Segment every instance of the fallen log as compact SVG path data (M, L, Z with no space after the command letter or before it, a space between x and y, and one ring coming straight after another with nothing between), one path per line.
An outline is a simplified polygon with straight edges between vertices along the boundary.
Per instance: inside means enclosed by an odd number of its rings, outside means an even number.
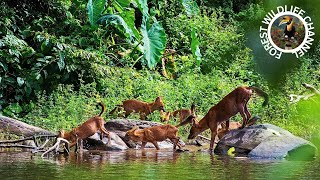
M38 134L54 135L56 133L51 132L41 128L26 124L26 123L4 116L0 116L0 132L8 132L15 135L29 137L27 136L32 136Z

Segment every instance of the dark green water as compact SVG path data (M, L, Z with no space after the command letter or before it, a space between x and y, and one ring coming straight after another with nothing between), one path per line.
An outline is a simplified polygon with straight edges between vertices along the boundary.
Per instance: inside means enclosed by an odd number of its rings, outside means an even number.
M153 150L148 150L144 151L138 150L132 150L120 152L87 152L80 155L72 154L69 156L60 155L56 157L51 157L43 159L38 155L33 155L27 152L15 153L0 153L0 180L10 179L14 180L21 179L109 179L320 179L320 161L317 159L313 161L297 161L275 160L254 160L245 158L237 159L239 158L223 157L209 154L205 152L187 152L179 153L163 150L159 151Z

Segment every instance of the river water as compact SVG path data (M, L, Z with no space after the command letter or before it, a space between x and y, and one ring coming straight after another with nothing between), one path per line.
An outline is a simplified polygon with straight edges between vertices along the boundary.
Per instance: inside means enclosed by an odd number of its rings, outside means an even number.
M196 151L192 152L174 152L171 150L151 150L130 150L117 152L93 151L76 154L72 152L69 156L65 155L51 156L42 159L39 154L35 155L28 152L0 152L0 180L10 179L15 180L21 179L25 180L30 179L39 179L43 180L52 179L137 179L220 179L315 179L320 179L320 162L318 158L312 161L263 160L259 159L237 158L225 156L210 155L209 153Z

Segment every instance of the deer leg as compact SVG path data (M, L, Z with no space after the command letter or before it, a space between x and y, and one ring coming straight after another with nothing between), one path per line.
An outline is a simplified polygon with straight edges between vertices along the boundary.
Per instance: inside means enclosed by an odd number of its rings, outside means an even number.
M101 134L104 134L108 136L108 143L106 144L110 145L111 143L111 136L110 132L109 132L102 126L100 130L101 130ZM101 139L102 139L102 138L101 137Z
M215 138L217 134L217 126L216 124L213 128L212 130L211 128L211 139L209 152L210 150L212 152L215 140Z
M153 141L152 143L153 143L157 150L159 150L160 149L158 145L157 141Z
M180 144L179 143L179 138L177 137L178 138L173 138L169 139L173 142L174 146L173 147L174 151L176 148L176 146L178 146L180 150L182 148Z
M245 112L245 108L243 104L239 104L238 106L238 110L243 119L242 126L241 128L244 128L247 123L247 117Z
M144 149L146 144L148 143L146 142L142 142L141 149Z
M79 145L79 140L78 138L75 142L75 148L74 152L77 152Z
M251 114L248 109L247 104L246 102L244 109L245 113L247 117L247 121L248 120L251 118Z
M83 150L83 140L81 138L79 141L79 147L80 145L79 149L81 153Z
M229 129L230 124L230 120L229 118L226 122L226 125L225 130L228 131Z

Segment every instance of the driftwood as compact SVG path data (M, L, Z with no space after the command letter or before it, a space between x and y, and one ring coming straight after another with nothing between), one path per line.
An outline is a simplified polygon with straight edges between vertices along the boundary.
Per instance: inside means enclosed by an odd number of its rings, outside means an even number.
M41 155L42 159L44 156L44 155L54 150L55 150L55 153L57 153L60 147L61 141L69 146L70 143L65 139L63 138L57 138L57 142L51 147ZM68 153L69 153L69 147L67 148L65 147Z
M49 141L51 137L58 137L55 135L35 135L33 136L17 140L10 140L0 141L0 148L19 148L32 149L32 152L35 153L40 151L44 151L44 148ZM44 139L46 139L44 143L40 146L39 145L37 139L41 138L40 139L46 138ZM33 143L32 145L20 144L16 144L19 143L29 141L31 140Z
M303 86L308 90L312 91L314 93L303 95L304 92L307 92L305 91L300 94L301 95L291 94L289 95L290 99L290 103L296 103L300 101L301 99L306 100L315 95L320 95L320 91L315 88L311 85L306 83L302 83Z
M32 136L36 134L42 134L53 135L55 134L51 132L38 127L33 126L17 120L8 117L2 116L0 116L0 131L4 132L8 132L19 136L23 136L27 137Z

